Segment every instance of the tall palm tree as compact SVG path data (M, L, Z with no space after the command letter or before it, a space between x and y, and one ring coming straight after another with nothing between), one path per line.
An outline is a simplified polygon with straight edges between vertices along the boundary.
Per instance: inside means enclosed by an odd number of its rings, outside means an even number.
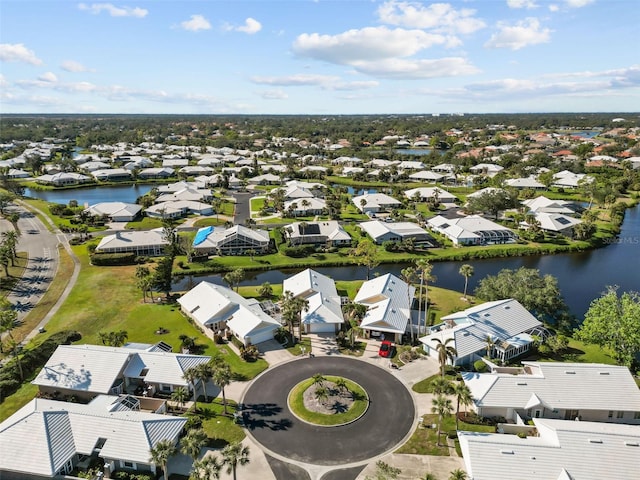
M224 414L227 415L227 405L226 401L225 388L231 383L232 379L232 373L230 367L223 359L222 361L217 361L213 366L212 379L215 385L216 385L221 389L221 393L223 398L223 406Z
M202 448L208 443L208 437L206 433L202 428L189 430L185 436L182 439L180 443L180 451L192 458L195 462L198 458Z
M249 463L249 446L243 446L239 441L228 445L222 450L223 462L227 467L227 473L233 473L233 479L237 480L236 473L237 467L238 465L243 466Z
M408 312L408 322L410 326L411 330L411 335L412 343L415 343L415 331L414 326L411 320L411 285L415 279L416 273L416 268L412 267L408 267L401 270L401 277L407 284L407 290Z
M460 469L456 469L456 470L451 471L448 480L467 480L468 477L465 471Z
M193 391L194 413L197 412L197 387L196 385L199 379L199 374L196 367L192 367L186 370L185 370L183 374L183 378L188 382Z
M454 360L457 355L457 350L449 343L454 342L454 338L450 337L444 342L438 339L433 339L436 343L436 350L438 354L438 359L440 364L441 370L441 376L444 377L445 373L445 368L448 360L454 361Z
M295 338L294 331L294 324L297 320L299 324L299 339L302 340L302 326L301 315L303 310L308 311L309 307L309 303L307 299L294 296L292 292L285 291L281 302L282 316L289 325L291 335Z
M185 404L189 397L189 393L187 389L183 387L177 387L171 394L171 400L177 402L181 409L183 408Z
M437 444L439 446L441 446L440 440L441 434L442 423L443 419L451 414L453 410L452 401L448 398L443 395L439 395L432 399L432 404L431 412L438 414L438 421Z
M419 319L422 311L422 303L423 287L426 287L425 296L425 308L424 325L426 331L428 315L428 281L436 281L436 277L431 274L433 266L428 259L422 258L424 259L419 259L415 262L417 271L419 272L420 278L419 305Z
M438 480L436 476L432 473L426 473L422 478L421 476L420 480Z
M209 380L213 377L214 371L213 366L209 363L202 363L195 367L197 374L197 379L202 383L205 400L208 404L208 399L207 384Z
M321 403L324 404L327 400L329 396L329 393L327 388L323 386L319 386L315 389L314 394L315 398Z
M167 439L157 442L150 450L150 457L149 461L160 466L163 472L163 479L167 480L167 465L170 458L178 453L178 449L172 441Z
M457 402L456 409L456 430L460 429L459 428L459 419L460 407L461 405L465 407L471 405L473 402L473 397L471 392L468 386L462 381L452 384L452 393L456 398Z
M222 464L218 460L217 456L209 455L198 461L194 461L189 479L190 480L218 480L220 477L220 472L222 468Z
M459 272L464 278L465 280L463 297L466 301L467 295L468 279L472 276L474 275L474 270L473 266L466 264L465 264L460 267Z
M492 359L492 355L494 346L495 346L495 342L494 341L490 335L486 335L485 342L487 346L487 355L490 361Z
M452 393L453 386L452 382L441 376L440 377L434 378L431 382L431 388L432 392L436 395L448 395Z

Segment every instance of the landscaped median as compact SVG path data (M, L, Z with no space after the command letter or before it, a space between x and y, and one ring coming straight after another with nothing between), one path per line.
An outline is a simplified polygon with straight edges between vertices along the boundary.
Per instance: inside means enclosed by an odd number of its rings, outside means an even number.
M366 412L369 405L369 399L365 390L358 384L342 377L330 376L323 377L316 375L314 377L304 380L293 387L288 397L288 404L291 411L296 417L305 422L319 426L330 427L344 425L357 420Z

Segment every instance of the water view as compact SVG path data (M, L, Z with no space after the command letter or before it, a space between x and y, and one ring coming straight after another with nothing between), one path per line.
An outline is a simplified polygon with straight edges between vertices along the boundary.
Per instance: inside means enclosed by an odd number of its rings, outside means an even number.
M435 262L433 272L437 279L435 286L461 291L464 286L464 279L459 273L460 265L469 264L474 267L475 273L469 280L469 292L473 291L479 280L488 275L495 275L503 268L516 269L522 267L539 269L542 274L550 274L557 278L560 289L572 313L579 318L583 317L591 301L600 295L608 285L618 285L623 291L640 290L640 275L637 271L640 267L640 206L627 211L620 236L604 248L581 253L477 260L461 262ZM300 271L299 268L264 272L247 272L247 277L241 285L256 285L267 281L273 284L282 283L284 279ZM316 268L317 271L337 280L366 279L366 271L365 267L352 266L348 267L336 267ZM189 282L196 283L202 280L224 285L220 275L211 275L190 279L185 277L175 284L174 290L185 290L189 288ZM407 264L380 265L374 272L380 274L391 273L398 275Z
M151 185L125 185L127 186L93 187L61 190L49 191L34 190L27 188L24 195L49 202L67 205L71 200L76 200L79 205L87 204L92 205L97 203L118 201L128 203L135 203L137 198L149 192L154 187Z

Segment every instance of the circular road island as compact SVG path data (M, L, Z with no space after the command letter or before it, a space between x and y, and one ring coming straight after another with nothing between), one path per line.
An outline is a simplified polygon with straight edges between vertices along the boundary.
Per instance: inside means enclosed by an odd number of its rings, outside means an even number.
M405 386L389 372L363 361L341 357L316 357L292 361L268 370L252 383L243 397L246 428L256 441L270 451L289 459L319 465L338 465L368 460L397 446L410 431L414 423L415 409L412 396ZM369 398L369 407L359 419L346 425L331 427L312 425L297 418L289 409L287 400L291 389L302 381L318 373L327 376L343 377L360 385L366 392Z

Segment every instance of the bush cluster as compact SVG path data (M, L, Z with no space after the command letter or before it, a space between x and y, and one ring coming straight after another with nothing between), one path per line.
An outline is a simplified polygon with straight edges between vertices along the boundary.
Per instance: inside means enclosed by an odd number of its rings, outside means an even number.
M295 258L302 258L307 257L315 252L315 246L311 245L303 245L301 246L289 246L282 248L281 253L287 256Z
M137 257L135 253L131 252L124 253L118 253L108 254L104 253L91 255L91 264L98 266L105 266L128 265L132 265L136 263Z
M0 371L0 402L4 401L5 398L14 393L20 388L23 382L20 375L20 368L22 368L23 376L25 380L33 377L36 372L45 364L59 345L67 345L79 340L81 336L79 332L66 330L54 334L42 343L33 349L24 351L20 356L20 364L14 359L10 360Z

